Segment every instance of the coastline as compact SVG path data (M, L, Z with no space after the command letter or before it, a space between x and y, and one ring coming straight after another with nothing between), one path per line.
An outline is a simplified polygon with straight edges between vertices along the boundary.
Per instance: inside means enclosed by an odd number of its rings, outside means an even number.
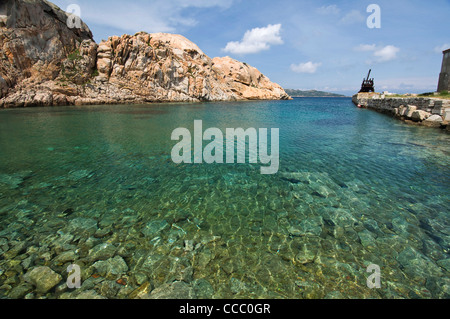
M66 96L65 103L51 104L33 103L34 101L28 103L22 102L18 104L2 104L0 99L0 110L14 109L47 107L47 108L79 106L96 106L119 105L148 105L171 104L183 104L190 103L195 104L200 103L231 102L229 103L238 102L252 102L259 101L263 102L274 101L287 101L292 100L292 98L280 99L275 98L271 99L243 99L211 100L197 100L193 99L185 100L154 100L146 99L124 100L115 100L111 99L107 100L101 99L89 99L79 98L71 99Z
M440 98L426 97L386 97L385 95L377 93L359 93L352 96L352 101L356 106L373 110L382 113L390 115L409 124L440 128L450 133L450 125L448 125L450 120L450 100Z
M293 98L353 98L350 96L290 96Z
M0 62L0 108L44 106L123 104L130 104L154 102L189 102L255 100L286 100L291 98L281 86L273 82L256 68L227 56L210 58L193 42L181 35L169 33L149 33L141 31L133 35L111 36L97 44L88 26L80 20L80 28L73 28L61 22L67 20L67 13L49 2L38 0L29 1L19 0L17 5L12 5L5 14L0 14L0 51L5 52ZM46 34L43 41L39 34ZM53 50L45 50L49 46Z
M11 110L29 109L46 108L53 109L51 108L67 107L72 108L112 106L145 106L170 105L203 104L226 103L240 103L263 102L290 101L294 99L287 99L283 100L279 99L256 99L254 100L248 99L244 100L222 100L212 101L208 100L188 101L145 101L141 100L137 101L125 101L121 102L115 101L99 102L85 103L83 104L79 103L73 104L51 105L30 105L26 106L0 107L0 111Z

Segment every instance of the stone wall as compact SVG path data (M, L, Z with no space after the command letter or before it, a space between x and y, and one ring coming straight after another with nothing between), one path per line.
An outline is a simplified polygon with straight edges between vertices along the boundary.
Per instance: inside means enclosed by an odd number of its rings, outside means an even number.
M353 103L358 106L365 108L372 109L376 111L392 115L398 118L415 122L430 126L446 126L448 121L450 121L450 100L424 97L387 97L381 94L375 93L359 93L353 96Z

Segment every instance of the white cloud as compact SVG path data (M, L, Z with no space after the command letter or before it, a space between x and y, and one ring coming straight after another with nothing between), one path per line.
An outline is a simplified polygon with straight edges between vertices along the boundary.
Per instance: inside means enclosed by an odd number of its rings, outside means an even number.
M397 53L401 50L400 49L392 45L388 45L374 52L374 54L373 54L376 58L376 62L387 62L393 60L397 57Z
M450 48L450 44L446 43L446 44L441 45L443 46L436 46L434 50L437 53L442 54L442 52Z
M340 13L340 9L336 6L338 5L330 5L328 6L323 6L317 9L317 12L320 14L329 15L329 14L333 15L337 15Z
M314 63L310 61L309 62L297 64L292 64L291 66L291 70L297 73L307 73L312 74L316 73L317 69L323 64L321 63Z
M271 25L270 24L266 27L260 28L255 28L246 32L243 38L240 42L229 42L223 50L223 51L235 54L242 54L240 55L257 53L266 50L270 49L270 45L280 45L284 43L280 35L281 28L281 24Z
M340 20L341 24L349 24L360 23L367 20L366 19L366 18L360 11L356 10L352 10L347 14Z
M367 65L368 64L387 62L393 60L397 58L397 53L400 52L400 49L392 45L380 46L373 44L361 44L353 49L354 51L363 52L373 52L372 59L367 61Z
M362 44L354 48L355 51L363 52L372 51L376 50L376 45L374 44Z

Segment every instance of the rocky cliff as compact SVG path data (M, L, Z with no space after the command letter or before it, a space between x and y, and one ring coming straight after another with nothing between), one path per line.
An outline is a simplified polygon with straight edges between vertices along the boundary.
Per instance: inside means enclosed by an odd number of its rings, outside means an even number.
M184 101L219 101L261 99L288 99L289 97L280 86L272 82L255 68L227 57L211 59L196 45L180 35L158 33L154 34L141 33L111 37L98 45L94 42L91 31L83 22L80 28L69 28L67 22L69 15L46 0L5 0L0 3L0 107L100 104Z

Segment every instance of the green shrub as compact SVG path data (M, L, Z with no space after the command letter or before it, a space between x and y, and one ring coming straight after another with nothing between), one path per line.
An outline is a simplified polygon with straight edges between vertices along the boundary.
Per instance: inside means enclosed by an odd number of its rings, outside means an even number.
M419 94L419 96L433 96L434 94L434 92L426 92L428 93Z
M82 59L82 58L78 49L76 50L75 51L68 55L68 59L71 61L79 60Z

